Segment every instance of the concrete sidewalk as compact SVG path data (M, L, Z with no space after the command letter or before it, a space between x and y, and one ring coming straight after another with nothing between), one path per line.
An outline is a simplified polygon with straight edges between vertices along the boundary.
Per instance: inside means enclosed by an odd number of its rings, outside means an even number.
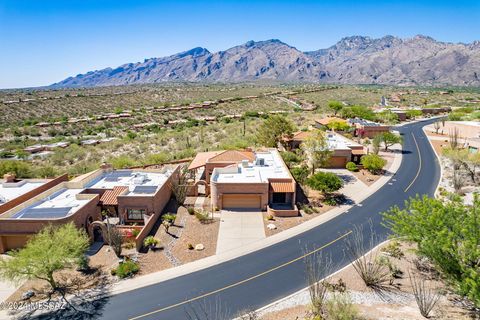
M244 211L232 211L222 210L218 236L216 254L218 254L238 248L263 239L266 237L264 229L263 217L262 212Z

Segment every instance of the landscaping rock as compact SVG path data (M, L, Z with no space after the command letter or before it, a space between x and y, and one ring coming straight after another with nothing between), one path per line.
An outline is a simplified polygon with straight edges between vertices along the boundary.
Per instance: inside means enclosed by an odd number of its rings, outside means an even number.
M272 224L268 224L267 227L267 229L271 230L275 230L277 228L276 225L275 225L271 223Z
M25 292L22 295L22 300L26 300L34 296L35 294L36 293L32 290L29 290Z
M201 251L205 249L204 245L202 244L198 244L195 246L195 250L197 251Z

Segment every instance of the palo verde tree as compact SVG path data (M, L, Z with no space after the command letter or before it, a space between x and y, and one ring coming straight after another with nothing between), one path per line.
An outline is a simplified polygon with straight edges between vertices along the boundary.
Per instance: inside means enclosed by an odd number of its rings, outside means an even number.
M256 140L259 145L267 147L277 147L278 143L282 141L282 138L287 137L291 137L293 133L294 129L294 125L291 120L281 115L272 115L265 119L264 121L259 127L256 134Z
M383 142L385 149L385 151L387 151L389 147L393 145L398 143L402 143L402 137L391 132L385 132L381 134L380 133L381 141Z
M24 248L10 253L11 258L6 258L0 259L0 278L15 282L22 280L35 279L39 279L48 282L54 292L59 288L54 278L54 273L67 268L79 266L89 245L89 240L84 231L77 229L73 223L69 223L58 227L48 225L30 240L28 242Z
M344 106L342 102L335 100L333 100L328 102L328 106L334 113L334 115L337 115L338 112L341 111Z
M480 196L475 193L473 205L465 205L460 197L452 195L449 200L436 199L425 196L421 198L418 196L406 202L404 210L396 206L383 214L385 225L390 228L395 235L416 243L420 254L429 258L455 285L458 292L468 297L476 306L480 306Z
M331 157L332 151L328 147L327 139L322 131L318 130L314 130L310 136L306 138L304 142L299 146L304 152L306 156L308 164L312 170L312 174L315 174L315 169L326 165Z
M379 156L380 155L372 154L367 154L369 155L364 155L361 159L361 163L364 167L367 170L374 174L378 174L383 168L386 164L386 160Z
M319 172L309 177L306 181L306 184L313 189L322 192L327 199L333 192L334 192L339 190L343 185L343 181L336 174L329 172Z

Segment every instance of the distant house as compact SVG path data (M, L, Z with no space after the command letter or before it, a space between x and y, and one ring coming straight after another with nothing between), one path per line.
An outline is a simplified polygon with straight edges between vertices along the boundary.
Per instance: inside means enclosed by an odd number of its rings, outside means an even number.
M353 162L359 164L362 156L366 154L366 151L364 146L349 139L335 132L327 132L326 134L328 147L332 152L331 156L329 160L329 167L334 168L345 168L347 162Z
M315 127L317 127L319 129L328 129L328 127L331 123L335 122L340 123L346 123L348 122L344 119L336 117L327 117L317 120L315 120Z
M283 139L286 144L288 149L291 150L298 149L303 142L311 135L311 131L300 131L295 133L290 137L286 137Z
M381 124L372 121L356 118L348 119L348 123L355 128L354 136L372 138L379 134L390 131L390 126Z

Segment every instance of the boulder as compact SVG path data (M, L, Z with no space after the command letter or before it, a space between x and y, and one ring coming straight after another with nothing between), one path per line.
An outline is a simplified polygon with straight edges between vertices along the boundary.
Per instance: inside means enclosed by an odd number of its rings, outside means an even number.
M275 225L271 223L267 225L267 229L271 230L275 230L277 228L276 225Z
M27 290L29 291L24 292L21 297L22 297L22 300L26 300L34 296L35 294L36 293L32 290Z
M205 249L203 248L205 248L203 244L198 244L195 246L195 250L197 251L201 251Z

